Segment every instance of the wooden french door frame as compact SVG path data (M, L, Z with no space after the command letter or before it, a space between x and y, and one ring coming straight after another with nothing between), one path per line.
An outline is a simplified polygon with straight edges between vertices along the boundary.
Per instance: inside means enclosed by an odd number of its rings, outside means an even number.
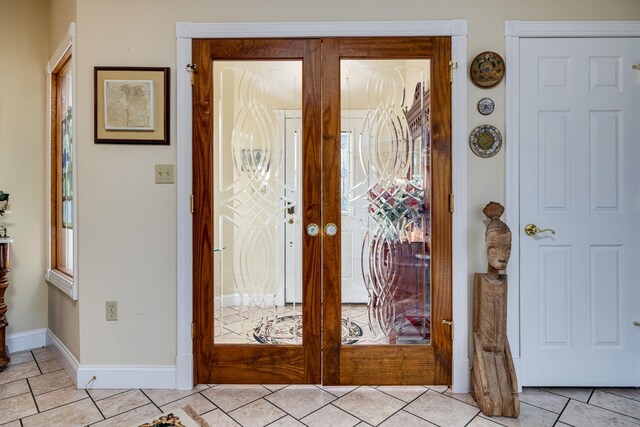
M214 155L212 146L213 136L213 60L301 60L304 74L302 93L303 130L302 153L303 162L302 171L302 219L304 224L320 222L321 196L316 187L320 181L320 100L320 39L199 39L193 41L193 60L198 66L193 85L193 193L196 207L193 218L194 354L194 378L197 383L320 383L320 239L303 234L303 250L308 256L303 257L303 317L306 322L301 346L279 345L214 344L213 315L214 288L213 279L213 175Z
M451 319L452 254L451 249L452 227L449 199L451 192L451 94L450 77L451 37L408 37L322 39L322 66L324 75L320 73L320 41L316 39L238 39L193 40L193 60L198 66L193 89L193 191L196 207L193 220L194 348L194 375L196 383L320 383L320 307L312 301L320 301L320 270L323 275L324 326L322 367L324 384L451 384L452 336L450 327L441 323ZM340 234L333 237L303 238L305 290L305 315L314 326L304 328L303 346L213 344L213 314L206 306L213 303L213 230L211 222L213 207L212 183L213 153L210 145L212 128L212 60L273 59L303 59L304 72L317 77L303 80L303 124L304 128L303 155L305 162L303 192L303 227L312 222L322 225L331 222L340 224L338 164L339 160L340 113L339 92L339 58L369 58L432 59L431 89L432 115L432 272L432 312L431 327L432 345L356 346L342 346L340 327ZM321 193L312 187L320 182L325 180ZM321 105L320 86L320 75L324 87ZM318 122L322 105L322 125ZM321 176L320 164L327 173Z
M451 384L452 360L452 330L441 321L452 319L452 216L450 211L452 130L450 65L451 57L451 37L352 37L348 38L322 38L322 110L323 114L322 157L323 170L322 207L323 224L334 223L340 227L340 134L341 130L340 59L431 59L431 110L432 184L432 247L431 251L432 291L431 345L341 345L341 235L322 236L323 306L323 385L404 384Z

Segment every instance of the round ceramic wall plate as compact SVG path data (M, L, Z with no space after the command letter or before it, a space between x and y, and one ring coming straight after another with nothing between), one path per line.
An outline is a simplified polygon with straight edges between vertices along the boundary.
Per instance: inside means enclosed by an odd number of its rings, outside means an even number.
M482 125L475 128L471 133L469 139L469 144L472 151L478 156L482 158L488 158L494 156L500 150L502 143L502 136L499 130L493 126L489 125Z
M494 110L495 106L494 101L490 98L482 98L478 103L477 108L479 112L483 115L490 115Z
M503 58L496 52L487 51L481 53L475 57L471 64L470 73L471 79L475 85L481 88L490 88L496 86L501 81L504 76L505 70L505 64Z

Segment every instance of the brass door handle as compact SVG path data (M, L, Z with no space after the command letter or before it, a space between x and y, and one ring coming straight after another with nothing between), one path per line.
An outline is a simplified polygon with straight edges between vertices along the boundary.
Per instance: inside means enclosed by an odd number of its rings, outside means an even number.
M541 229L536 226L537 225L531 224L527 224L524 228L525 233L529 236L533 236L539 233L546 232L548 231L555 235L556 234L555 230L549 228L547 229Z

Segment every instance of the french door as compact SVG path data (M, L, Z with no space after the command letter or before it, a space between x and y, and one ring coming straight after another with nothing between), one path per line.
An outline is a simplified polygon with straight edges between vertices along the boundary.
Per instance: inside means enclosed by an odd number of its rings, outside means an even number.
M193 41L193 59L197 67L193 87L194 299L195 383L439 384L451 383L451 329L444 321L451 320L451 215L448 208L451 189L451 105L449 72L450 38L426 38L223 39Z

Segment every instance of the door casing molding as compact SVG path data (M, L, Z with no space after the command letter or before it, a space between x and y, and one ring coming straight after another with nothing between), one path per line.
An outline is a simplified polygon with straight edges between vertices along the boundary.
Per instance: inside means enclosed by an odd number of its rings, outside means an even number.
M513 261L508 264L507 273L509 277L508 314L510 320L507 330L515 367L519 377L523 376L519 373L526 367L521 364L520 310L520 240L521 232L520 225L520 170L519 166L520 150L520 92L520 72L519 63L521 38L568 38L591 37L605 38L628 37L640 37L640 21L505 21L506 59L509 69L506 78L506 97L505 110L506 140L510 142L506 147L506 222L512 230L512 248L511 257Z
M453 357L452 388L455 393L464 393L470 390L468 335L469 313L467 283L467 149L466 145L467 123L467 20L440 20L432 21L311 22L263 23L204 23L176 22L177 50L176 76L177 82L177 220L178 224L177 253L177 334L176 389L187 390L193 388L193 352L191 335L193 286L192 279L192 217L190 211L190 197L192 193L192 87L186 65L192 62L192 40L199 38L301 37L358 36L450 36L452 43L451 59L459 65L453 69L452 100L452 189L456 197L456 208L453 214L452 247L452 301L453 319L456 325L456 332L453 344Z

